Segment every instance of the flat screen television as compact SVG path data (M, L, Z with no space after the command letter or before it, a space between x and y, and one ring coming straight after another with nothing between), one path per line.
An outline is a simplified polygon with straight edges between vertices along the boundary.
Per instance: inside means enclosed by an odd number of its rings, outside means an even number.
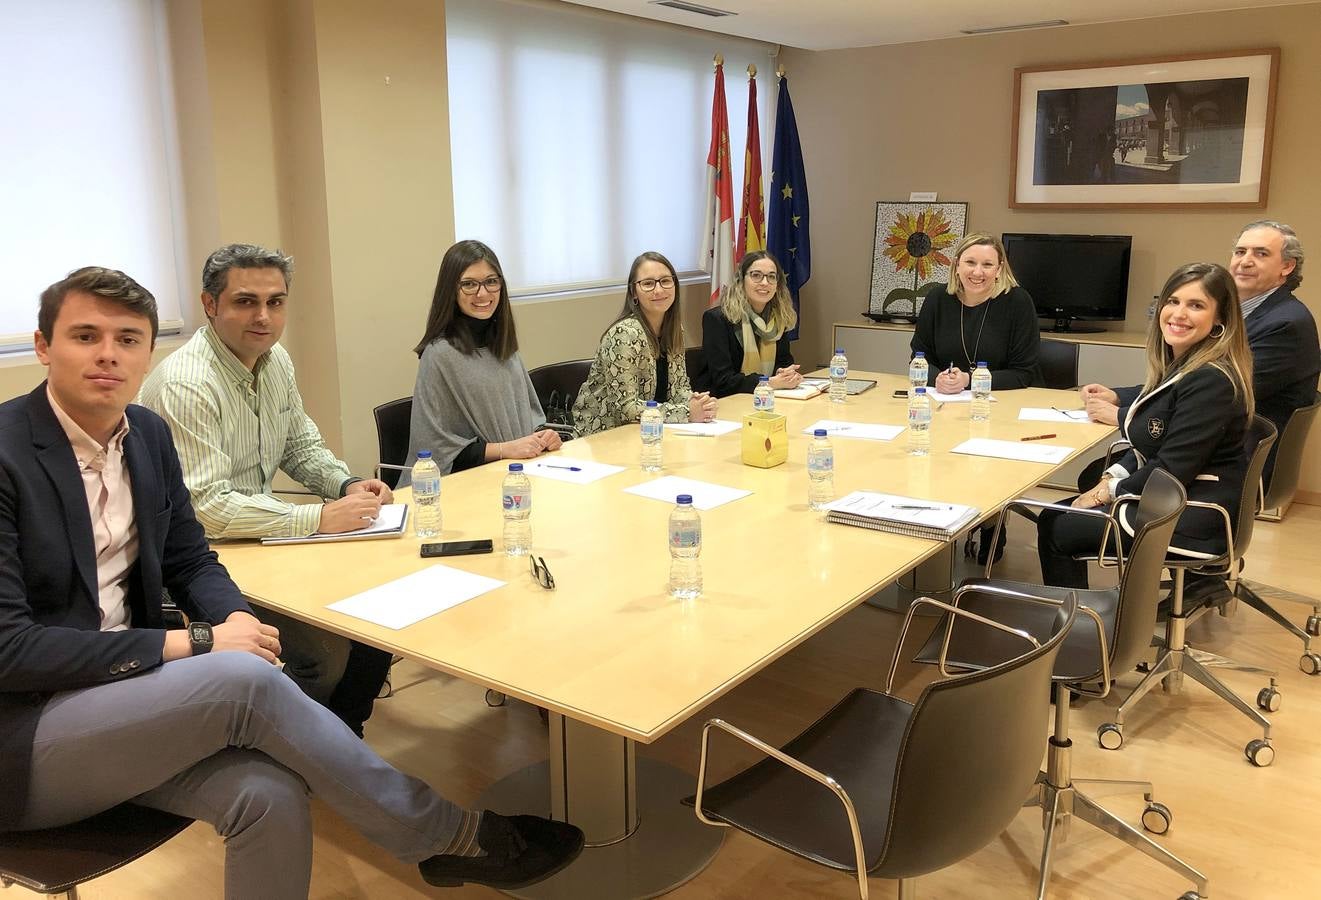
M1074 325L1079 321L1123 321L1126 314L1132 236L1006 233L1002 237L1007 258L1016 279L1032 296L1040 318L1053 320L1053 332L1098 332L1104 329Z

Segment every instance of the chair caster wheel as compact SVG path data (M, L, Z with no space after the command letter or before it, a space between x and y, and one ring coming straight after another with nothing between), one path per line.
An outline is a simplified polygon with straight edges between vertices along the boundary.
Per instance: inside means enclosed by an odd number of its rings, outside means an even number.
M1305 629L1310 636L1321 636L1321 616L1314 614L1307 618Z
M1112 723L1104 723L1098 728L1097 735L1098 743L1103 749L1112 750L1117 750L1122 747L1124 738L1120 726Z
M1302 671L1308 675L1315 676L1321 673L1321 654L1313 652L1303 654L1300 659L1299 666Z
M1152 834L1163 835L1169 831L1172 820L1172 815L1169 809L1164 804L1151 800L1146 806L1141 817L1143 828Z
M1256 767L1267 767L1272 764L1275 754L1273 748L1265 739L1254 739L1245 746L1245 757Z
M1257 696L1256 702L1259 708L1264 711L1273 713L1278 711L1281 706L1281 694L1275 687L1268 687L1260 690Z
M492 689L488 689L485 693L485 702L490 707L500 707L506 704L506 696L502 693Z
M377 698L382 700L390 698L394 693L391 680L388 677L382 684L382 685L378 692Z
M1197 891L1189 891L1180 896L1179 900L1205 900Z

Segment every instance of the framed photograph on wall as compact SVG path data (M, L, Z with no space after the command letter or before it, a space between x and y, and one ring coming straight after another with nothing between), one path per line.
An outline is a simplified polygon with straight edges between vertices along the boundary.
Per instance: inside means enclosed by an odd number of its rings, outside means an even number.
M965 235L968 203L964 202L882 202L877 202L869 304L866 315L876 321L914 321L928 292L934 287L948 282L952 261L948 254Z
M1016 208L1168 209L1173 208L1260 208L1266 206L1279 49L1262 49L1068 65L1028 67L1015 69L1010 206Z

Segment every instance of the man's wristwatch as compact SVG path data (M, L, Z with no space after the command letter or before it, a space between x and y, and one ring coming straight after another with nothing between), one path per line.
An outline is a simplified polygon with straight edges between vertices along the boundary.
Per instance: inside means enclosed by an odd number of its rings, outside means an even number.
M213 647L213 630L210 624L203 622L193 622L187 627L192 655L196 656L209 652Z

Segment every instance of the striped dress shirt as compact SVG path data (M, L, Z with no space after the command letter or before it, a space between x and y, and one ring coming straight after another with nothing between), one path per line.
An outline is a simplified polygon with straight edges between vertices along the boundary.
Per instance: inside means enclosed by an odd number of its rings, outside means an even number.
M272 496L272 482L279 469L324 498L339 498L351 477L347 465L330 452L314 422L306 415L289 354L278 344L261 357L250 372L207 325L202 327L185 345L162 361L146 379L138 401L163 417L170 427L194 507L209 539L304 536L318 530L323 504L291 504Z

